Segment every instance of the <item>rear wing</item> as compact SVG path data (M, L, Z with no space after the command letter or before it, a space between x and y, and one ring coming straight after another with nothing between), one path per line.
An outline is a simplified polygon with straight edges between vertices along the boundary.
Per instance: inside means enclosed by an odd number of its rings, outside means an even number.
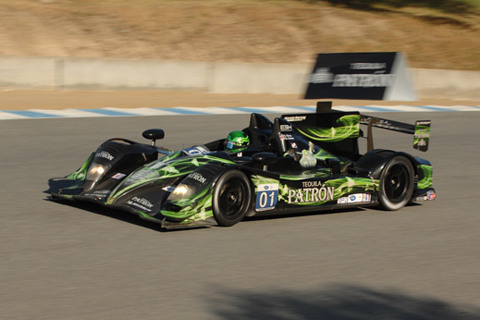
M418 150L423 152L427 152L430 136L430 130L431 120L417 120L414 125L396 121L364 115L360 114L360 125L367 125L367 151L373 150L373 137L372 128L375 127L414 135L413 147Z
M333 152L343 151L345 156L355 155L358 151L358 146L357 142L358 137L364 137L363 133L360 129L360 125L367 125L367 151L373 150L373 127L414 135L413 147L418 150L423 152L427 151L429 142L431 120L418 120L414 125L382 118L360 114L359 112L345 112L331 109L332 102L328 101L322 101L317 103L317 108L316 113L311 114L285 115L281 117L293 123L298 130L305 136L321 147L329 149Z

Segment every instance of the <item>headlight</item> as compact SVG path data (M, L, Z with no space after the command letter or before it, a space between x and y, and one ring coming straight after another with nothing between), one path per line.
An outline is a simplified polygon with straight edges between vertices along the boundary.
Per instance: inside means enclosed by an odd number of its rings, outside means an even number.
M98 163L92 163L87 173L84 186L83 187L83 191L86 191L92 189L95 185L104 175L104 174L110 170L111 166L110 164L103 165Z
M93 164L89 169L89 170L87 173L86 179L88 180L95 181L101 176L105 173L106 169L103 165L99 164Z
M179 184L169 196L166 200L178 200L186 198L194 194L195 194L195 187L189 185L183 184Z

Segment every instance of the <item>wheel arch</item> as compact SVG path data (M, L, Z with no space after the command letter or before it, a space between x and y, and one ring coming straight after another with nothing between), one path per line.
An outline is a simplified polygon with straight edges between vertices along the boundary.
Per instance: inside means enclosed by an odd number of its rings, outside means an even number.
M411 162L414 169L414 175L416 176L418 173L418 166L419 162L411 155L407 153L389 150L380 149L376 149L368 152L365 154L357 161L356 166L357 168L367 170L370 172L370 176L374 179L379 179L384 168L388 162L392 159L397 156L404 156Z

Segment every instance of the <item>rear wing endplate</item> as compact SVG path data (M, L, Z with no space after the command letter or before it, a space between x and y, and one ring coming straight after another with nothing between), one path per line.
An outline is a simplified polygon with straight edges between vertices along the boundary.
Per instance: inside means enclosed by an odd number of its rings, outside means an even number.
M360 115L360 124L367 125L367 151L373 150L373 139L372 128L375 127L413 135L414 137L413 147L418 150L423 152L427 152L430 136L430 130L431 120L420 120L416 121L415 125L400 122L381 118L364 115Z

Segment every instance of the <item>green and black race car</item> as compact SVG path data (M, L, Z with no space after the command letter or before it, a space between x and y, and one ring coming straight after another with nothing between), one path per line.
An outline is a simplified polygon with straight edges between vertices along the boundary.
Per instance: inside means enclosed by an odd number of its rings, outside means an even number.
M272 121L260 114L251 114L250 125L239 132L232 132L228 139L221 139L173 152L154 145L155 141L165 137L162 129L147 130L143 134L152 144L143 144L125 139L112 139L103 143L78 170L67 176L69 184L51 193L52 199L63 199L92 202L134 213L142 218L157 222L169 229L217 225L232 226L247 217L314 212L339 208L379 206L387 210L398 210L411 201L435 199L435 191L432 186L432 166L428 161L403 152L373 148L372 128L377 127L414 135L414 148L427 151L430 134L430 121L419 121L414 125L362 115L357 112L344 112L318 108L316 113L285 115ZM367 153L359 154L358 139L365 136L359 125L367 125Z

